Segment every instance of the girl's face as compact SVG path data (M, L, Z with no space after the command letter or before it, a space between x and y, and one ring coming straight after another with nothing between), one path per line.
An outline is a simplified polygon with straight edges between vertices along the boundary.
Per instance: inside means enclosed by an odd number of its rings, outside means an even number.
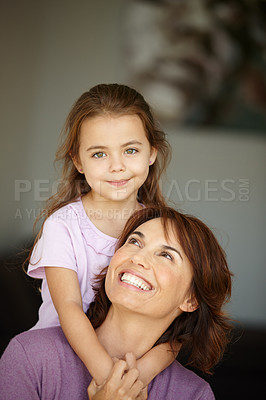
M129 115L119 116L110 115L106 116L99 116L88 119L84 121L81 127L80 138L79 161L75 161L76 167L84 172L87 183L91 186L90 196L97 201L109 200L114 201L136 200L138 189L144 184L149 172L149 166L154 163L157 153L155 149L151 147L147 138L141 119L136 115Z
M116 252L112 258L106 276L106 292L108 297L114 306L125 308L139 314L145 315L145 317L154 318L159 321L164 321L166 328L179 315L184 311L189 312L193 311L197 308L197 304L191 293L192 273L192 268L177 238L177 236L169 225L169 235L168 240L165 236L163 226L160 218L156 218L141 225L129 236L125 244L119 249Z

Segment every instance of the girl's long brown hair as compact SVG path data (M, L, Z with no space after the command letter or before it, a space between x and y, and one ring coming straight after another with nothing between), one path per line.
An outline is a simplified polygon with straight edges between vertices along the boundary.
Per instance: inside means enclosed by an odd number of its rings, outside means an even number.
M159 128L158 123L155 119L149 105L145 100L142 95L132 88L125 85L117 84L99 84L88 91L82 94L74 104L66 120L62 133L62 141L57 151L55 162L62 162L62 171L57 193L49 198L45 204L42 211L35 221L34 227L42 220L41 228L35 240L31 250L23 266L29 261L34 247L41 235L44 222L49 216L62 207L74 201L81 196L89 192L90 188L85 179L84 175L78 172L72 160L75 158L79 160L80 130L82 124L86 119L104 115L113 115L117 116L128 115L138 115L142 122L148 139L151 146L157 149L158 153L156 161L149 169L149 174L143 186L139 189L138 200L146 205L153 204L162 206L166 205L160 187L160 178L163 172L165 171L171 156L171 150L166 138L165 133Z
M231 298L231 280L232 274L228 267L225 254L211 230L202 222L196 218L179 212L169 207L150 207L135 213L128 221L118 242L117 248L121 247L125 242L130 234L140 225L154 218L161 218L167 236L170 227L173 230L192 266L193 274L191 291L198 303L198 308L193 312L184 312L176 318L154 345L169 342L173 348L176 342L182 343L182 350L189 354L189 364L206 373L211 373L211 369L219 362L229 341L232 328L231 322L222 309L224 304ZM104 286L105 280L105 270L102 275L97 277L95 289L96 295L95 300L90 307L87 314L94 328L99 327L104 320L111 304L106 295Z

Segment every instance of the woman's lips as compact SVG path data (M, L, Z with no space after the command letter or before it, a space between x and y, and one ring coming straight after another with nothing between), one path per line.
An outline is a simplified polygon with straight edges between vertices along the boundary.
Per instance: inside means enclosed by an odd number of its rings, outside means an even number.
M123 271L119 276L121 282L125 283L145 292L153 290L153 288L151 284L145 279L135 272L131 271Z
M126 185L128 183L129 179L125 180L120 180L106 181L111 185L116 187L120 187Z

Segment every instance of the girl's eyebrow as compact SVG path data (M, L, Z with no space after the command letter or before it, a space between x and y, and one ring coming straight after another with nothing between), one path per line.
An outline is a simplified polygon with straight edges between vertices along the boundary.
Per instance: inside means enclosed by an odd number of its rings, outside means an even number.
M89 147L85 150L87 151L96 150L102 150L102 149L104 150L108 148L107 146L99 145L94 145ZM132 145L137 145L142 146L142 143L136 140L132 140L132 141L127 142L121 145L121 147L126 147Z
M93 145L95 146L91 146L86 149L86 151L97 150L107 149L107 146L97 145Z
M132 140L128 142L127 142L120 147L125 147L131 145L142 145L142 143L137 140Z
M180 252L181 251L179 251L175 248L171 246L167 245L162 245L162 247L164 250L168 250L176 252L180 257L182 260L183 262L183 258ZM145 236L142 232L138 231L136 231L132 232L129 236L130 236L134 234L138 235L139 236L143 239L145 238Z

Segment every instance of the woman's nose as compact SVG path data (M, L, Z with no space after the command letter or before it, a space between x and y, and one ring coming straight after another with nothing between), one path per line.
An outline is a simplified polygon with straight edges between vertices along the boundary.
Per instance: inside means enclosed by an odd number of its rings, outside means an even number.
M140 266L145 269L149 269L151 265L151 263L149 255L142 250L139 250L139 252L131 257L131 261L132 263Z
M125 164L124 164L122 156L117 155L112 157L111 156L110 167L111 172L120 172L125 170Z

